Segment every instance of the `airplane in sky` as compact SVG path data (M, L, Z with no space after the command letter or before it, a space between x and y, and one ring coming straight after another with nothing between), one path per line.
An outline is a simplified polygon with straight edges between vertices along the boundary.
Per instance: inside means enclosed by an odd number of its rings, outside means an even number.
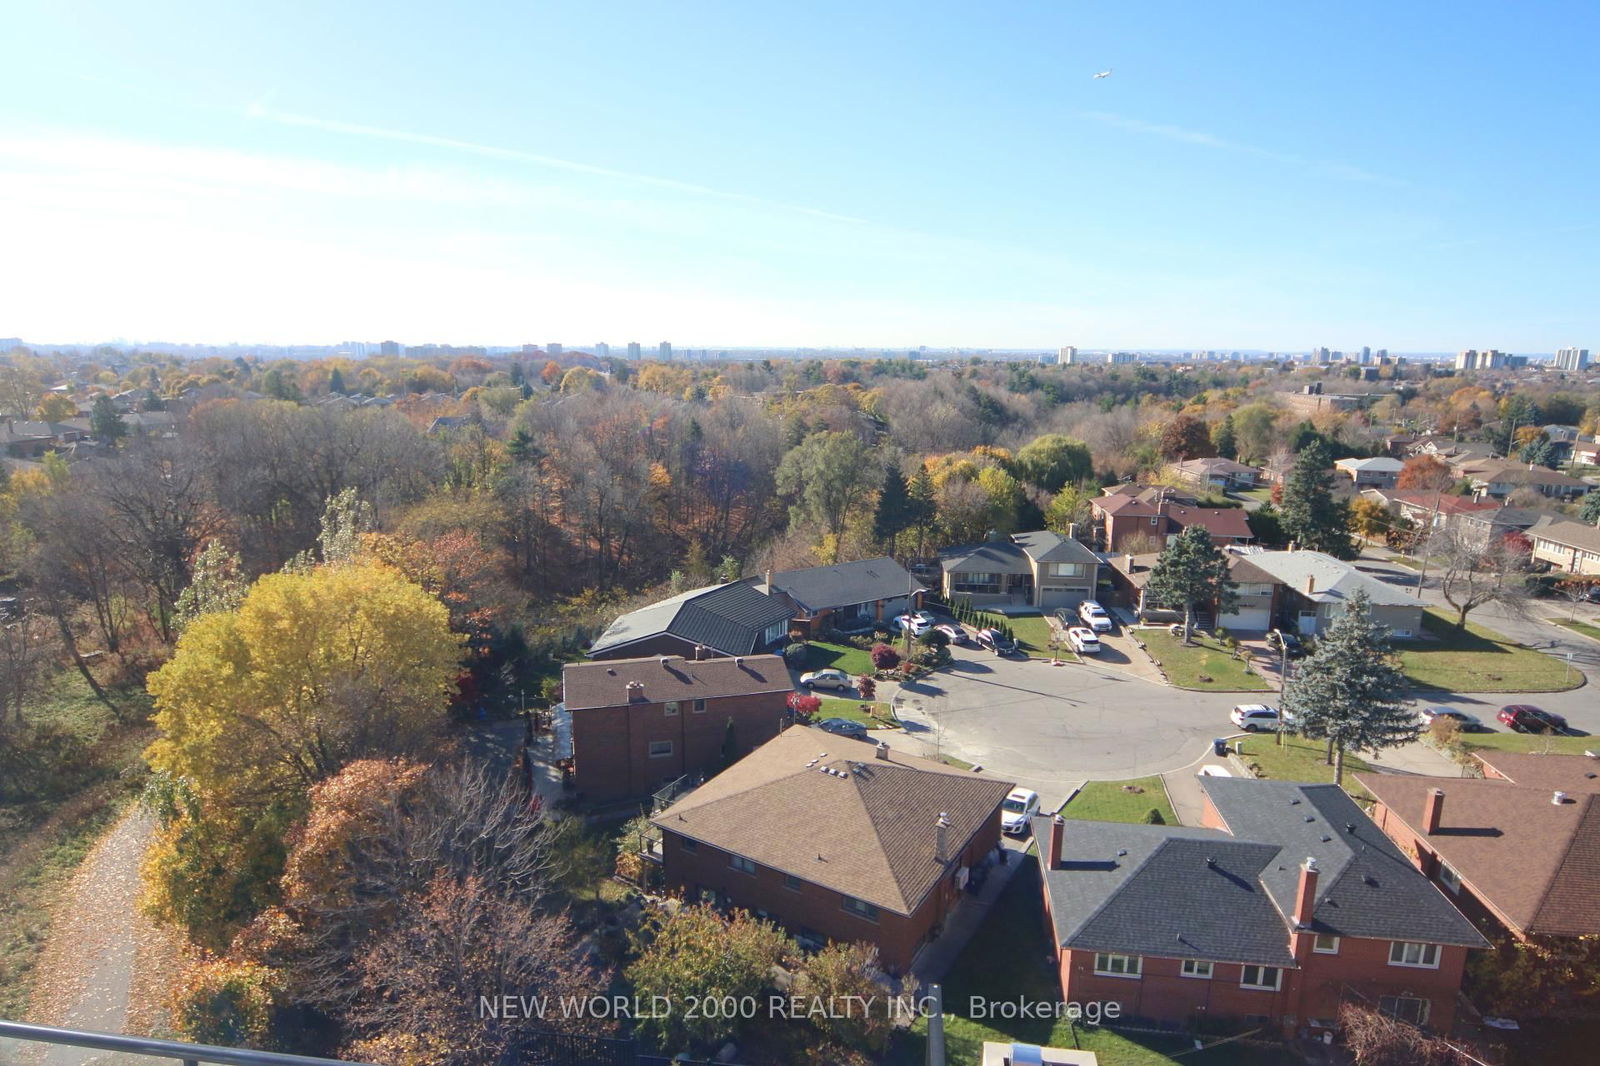
M1108 69L1104 71L1093 74L1093 79L1101 79L1109 77L1113 73L1112 69Z

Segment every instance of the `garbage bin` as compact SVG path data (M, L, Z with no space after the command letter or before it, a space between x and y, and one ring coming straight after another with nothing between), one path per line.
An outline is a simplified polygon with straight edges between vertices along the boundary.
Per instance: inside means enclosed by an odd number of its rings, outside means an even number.
M1219 757L1226 757L1229 753L1227 740L1224 738L1214 738L1212 743L1214 754Z

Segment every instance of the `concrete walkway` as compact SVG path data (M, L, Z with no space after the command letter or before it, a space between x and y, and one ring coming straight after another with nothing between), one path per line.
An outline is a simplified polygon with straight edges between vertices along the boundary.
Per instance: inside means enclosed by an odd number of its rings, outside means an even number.
M1019 868L1025 865L1023 857L1032 839L1015 840L1004 836L1002 842L1006 850L1006 864L989 866L987 878L979 894L965 894L947 919L941 936L921 949L913 961L911 971L925 991L929 983L941 981L952 967L963 950L987 917L994 903Z
M1457 762L1427 743L1419 741L1386 750L1375 756L1363 754L1363 758L1377 771L1384 773L1445 777L1463 777L1463 767Z

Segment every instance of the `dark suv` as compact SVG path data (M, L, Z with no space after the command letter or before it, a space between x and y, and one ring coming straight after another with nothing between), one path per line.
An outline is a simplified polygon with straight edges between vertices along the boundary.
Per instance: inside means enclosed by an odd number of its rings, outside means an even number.
M1279 629L1271 629L1267 635L1267 643L1274 651L1283 652L1291 659L1299 659L1306 654L1304 644L1298 636L1290 632Z

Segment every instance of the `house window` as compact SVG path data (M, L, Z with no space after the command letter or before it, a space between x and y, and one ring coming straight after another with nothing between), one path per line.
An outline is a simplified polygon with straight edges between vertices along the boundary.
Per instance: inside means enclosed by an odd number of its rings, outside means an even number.
M706 699L694 699L692 708L695 713L704 713L706 710Z
M730 856L730 866L734 869L749 874L755 874L758 866L751 860L742 856L736 855Z
M1140 977L1142 970L1142 957L1117 954L1097 953L1095 957L1094 973L1098 975L1134 978Z
M1213 963L1209 961L1187 959L1182 961L1180 973L1185 977L1204 979L1211 979L1213 975Z
M1451 892L1459 894L1461 887L1461 881L1458 873L1446 863L1441 862L1438 877L1441 884Z
M1001 590L1001 575L997 573L957 572L951 575L952 592L974 594L998 594Z
M878 920L879 910L876 906L859 899L845 896L842 905L845 911L874 922Z
M1053 576L1062 577L1082 577L1084 572L1084 563L1058 563L1051 564L1050 571Z
M651 758L660 758L671 757L673 753L673 742L669 740L667 741L650 741L648 749L648 756Z
M1314 937L1313 951L1317 953L1330 954L1339 954L1340 937L1319 934Z
M1392 942L1389 959L1390 965L1422 968L1439 968L1439 946L1435 944L1408 942Z
M769 646L785 638L788 632L789 626L788 619L771 624L762 634L762 646Z
M802 883L799 878L793 875L786 875L784 879L784 888L790 891L800 892Z
M1405 996L1384 996L1379 998L1379 1008L1381 1013L1393 1018L1420 1026L1426 1025L1430 1014L1431 1000Z
M1240 987L1244 988L1277 991L1281 987L1282 969L1275 967L1252 965L1244 965L1241 971Z
M680 705L678 701L668 701L663 706L664 716L669 717L678 715L680 710Z
M681 850L687 853L694 853L698 851L699 842L693 839L684 837L679 837Z

